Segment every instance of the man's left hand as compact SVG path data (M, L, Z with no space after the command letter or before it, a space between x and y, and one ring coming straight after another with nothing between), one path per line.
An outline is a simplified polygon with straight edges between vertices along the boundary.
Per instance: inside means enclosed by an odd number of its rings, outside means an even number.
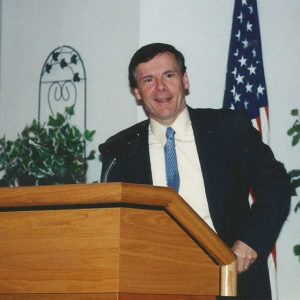
M237 265L238 273L241 273L247 271L252 264L256 261L257 257L257 252L249 246L243 242L239 240L237 240L234 244L232 248L232 251L236 254L237 258Z

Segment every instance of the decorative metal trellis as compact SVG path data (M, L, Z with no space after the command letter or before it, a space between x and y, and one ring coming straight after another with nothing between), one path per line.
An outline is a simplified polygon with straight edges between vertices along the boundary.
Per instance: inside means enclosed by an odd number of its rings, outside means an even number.
M53 50L48 56L43 66L40 77L39 88L38 118L39 122L47 120L50 114L54 115L58 112L63 114L66 106L74 106L75 115L72 117L72 121L77 125L86 129L86 74L84 65L80 55L75 49L69 46L60 46Z

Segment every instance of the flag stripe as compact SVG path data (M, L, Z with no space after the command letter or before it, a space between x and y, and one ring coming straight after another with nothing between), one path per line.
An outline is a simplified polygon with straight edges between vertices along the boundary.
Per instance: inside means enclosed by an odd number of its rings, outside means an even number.
M244 111L246 112L251 120L254 127L261 133L262 139L265 143L269 144L269 114L268 99L264 71L259 23L258 17L257 4L257 0L235 0L230 44L226 77L226 84L223 103L223 107ZM274 247L271 258L268 262L269 263L270 279L273 299L277 299L277 282L275 269L277 264L276 259L276 248ZM255 196L250 190L249 197L249 203L255 202Z

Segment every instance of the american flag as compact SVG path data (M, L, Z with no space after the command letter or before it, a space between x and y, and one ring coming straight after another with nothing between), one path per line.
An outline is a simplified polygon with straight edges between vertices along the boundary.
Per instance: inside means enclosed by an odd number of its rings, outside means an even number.
M262 51L259 22L258 17L257 4L257 0L235 0L230 44L226 78L226 87L224 97L223 106L227 108L246 111L253 124L260 132L262 136L262 140L267 144L269 140L269 118L268 101L262 56ZM272 299L277 299L276 254L275 246L268 261L272 294ZM255 201L255 196L252 192L249 198L250 202Z
M223 106L229 108L246 111L255 126L261 133L264 141L268 141L269 122L268 99L263 66L261 42L256 0L235 0L230 45L228 61L225 92Z

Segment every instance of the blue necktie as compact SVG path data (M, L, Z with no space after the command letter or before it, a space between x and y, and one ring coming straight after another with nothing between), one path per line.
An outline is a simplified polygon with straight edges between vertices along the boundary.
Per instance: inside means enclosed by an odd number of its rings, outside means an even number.
M166 143L164 147L165 159L166 172L167 182L167 186L174 188L177 193L179 189L180 180L177 163L177 160L175 146L175 138L174 140L175 131L170 127L168 127L166 131L166 139L167 137Z

